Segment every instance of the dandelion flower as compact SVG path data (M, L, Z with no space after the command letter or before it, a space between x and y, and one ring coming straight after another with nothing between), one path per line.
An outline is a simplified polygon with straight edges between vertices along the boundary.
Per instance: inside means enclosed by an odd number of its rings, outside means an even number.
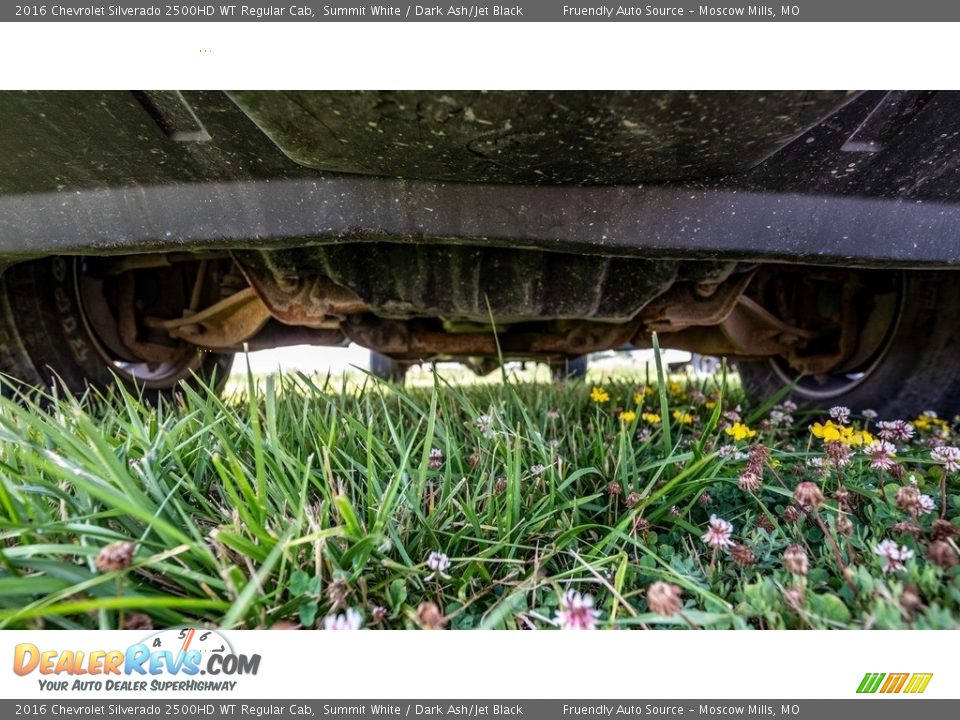
M881 542L875 549L875 553L884 559L883 572L889 573L901 570L905 567L904 563L908 560L913 557L913 551L904 546L898 546L896 542L888 539Z
M741 422L736 422L724 430L725 433L730 436L736 441L740 441L745 439L752 438L756 435L756 432Z
M561 598L560 607L557 611L555 621L560 628L566 630L594 630L601 613L594 608L594 598L589 594L582 594L573 590L567 590Z
M703 542L710 546L715 548L728 547L733 544L731 538L733 530L733 525L729 522L719 518L715 515L711 515L707 531L702 537Z
M360 613L352 608L348 608L344 614L331 614L325 617L324 622L324 630L358 630L362 627L363 619Z
M606 390L598 386L594 386L590 394L590 399L597 404L605 403L609 401L610 397Z
M451 563L447 555L437 551L433 551L429 554L426 565L432 571L425 579L430 580L436 576L443 579L450 579L450 575L446 574L446 570L449 569Z

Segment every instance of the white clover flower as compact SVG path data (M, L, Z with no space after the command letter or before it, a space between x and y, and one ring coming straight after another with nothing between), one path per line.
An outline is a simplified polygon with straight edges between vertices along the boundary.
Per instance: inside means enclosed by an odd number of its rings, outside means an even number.
M483 436L487 438L493 437L496 433L492 428L493 418L490 414L482 414L475 421L476 426Z
M449 568L451 563L447 555L437 551L431 551L426 562L427 566L432 572L425 579L430 580L436 576L443 579L450 579L450 575L445 572Z
M913 551L904 546L898 546L896 542L888 539L881 542L875 549L875 553L884 559L883 572L889 573L901 570L905 567L904 563L915 555Z
M728 547L733 544L732 539L733 525L729 522L719 518L715 515L711 515L707 531L702 537L703 542L710 546L715 548L724 547Z
M931 451L931 458L938 463L944 465L945 470L953 472L960 470L960 449L952 446L938 446Z
M881 421L877 423L878 435L881 439L895 441L903 443L908 442L915 435L915 429L912 424L901 419L890 421Z
M746 470L738 477L738 487L742 490L748 492L755 492L761 487L762 481L762 477L757 473L750 470Z
M882 470L891 470L896 464L894 459L896 455L896 449L893 444L884 440L872 441L866 448L864 452L871 458L870 466L875 469Z
M357 630L361 629L363 622L362 616L356 609L348 608L344 614L331 614L326 616L324 620L324 630Z
M428 467L433 470L437 470L441 468L444 462L444 454L439 448L432 448L430 451L428 461Z
M850 418L850 408L843 406L834 406L829 411L829 416L839 423L844 425L848 423Z
M594 597L589 594L582 594L573 590L567 590L562 597L555 618L556 625L565 630L594 630L601 613L594 608Z
M542 475L546 468L543 464L536 464L530 467L530 471L532 475L537 476Z
M929 514L935 510L935 502L931 496L922 493L919 498L919 508L920 514L924 515Z
M794 418L791 414L783 412L784 411L774 409L770 412L769 417L770 421L776 426L788 426L793 424Z
M826 461L824 457L814 457L806 459L806 465L812 469L816 474L821 476L825 474L827 470Z
M868 420L873 420L878 417L878 413L875 410L867 408L869 409L864 409L861 413L862 417Z

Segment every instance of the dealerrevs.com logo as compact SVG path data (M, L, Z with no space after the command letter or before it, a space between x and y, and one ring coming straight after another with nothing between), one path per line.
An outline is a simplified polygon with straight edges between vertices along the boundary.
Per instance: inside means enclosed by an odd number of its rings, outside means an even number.
M14 650L14 672L21 677L36 674L41 691L98 691L123 692L164 691L232 691L236 689L238 676L255 676L260 668L261 656L236 653L223 634L200 628L179 628L160 632L122 650L43 649L32 643L19 643Z
M932 673L868 673L864 675L857 689L857 694L872 694L876 693L887 694L918 694L924 692L933 677Z

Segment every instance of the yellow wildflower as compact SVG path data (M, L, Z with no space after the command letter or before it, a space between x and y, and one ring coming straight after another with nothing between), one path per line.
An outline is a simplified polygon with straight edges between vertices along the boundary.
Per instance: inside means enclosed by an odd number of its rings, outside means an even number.
M619 416L620 420L626 423L630 423L634 421L636 417L636 412L628 410L620 413Z
M651 424L660 424L661 420L660 415L653 413L648 412L644 412L641 416L644 421Z
M869 444L874 440L873 436L866 430L857 430L852 427L835 423L829 419L825 424L815 423L810 427L811 433L816 437L828 442L833 441L838 441L849 446L860 446Z
M745 439L754 437L757 433L741 422L736 422L731 426L725 428L725 433L730 436L736 441L740 441Z
M868 446L875 441L874 437L871 433L866 430L861 430L856 433L858 437L859 442L853 443L852 444Z
M707 400L705 403L705 407L708 409L715 409L717 405L717 402L713 400Z
M643 404L645 398L653 393L653 389L646 386L642 386L637 388L634 394L634 399L635 403L639 405Z
M610 398L608 393L602 387L596 386L592 389L590 396L592 401L599 404L607 402Z
M683 412L679 410L674 410L672 414L673 418L679 422L683 424L691 424L693 421L693 416L689 413Z
M679 396L683 394L684 390L683 386L678 382L672 381L668 383L668 388L670 393L675 396Z
M925 431L933 428L948 429L949 427L948 423L934 414L929 412L919 416L911 422L917 430Z
M841 436L841 431L843 427L835 424L829 419L825 424L815 423L809 428L812 435L825 441L831 441L840 440Z

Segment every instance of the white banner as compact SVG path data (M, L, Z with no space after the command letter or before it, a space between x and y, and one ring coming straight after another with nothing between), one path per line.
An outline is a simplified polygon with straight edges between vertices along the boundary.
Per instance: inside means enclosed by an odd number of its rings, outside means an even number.
M906 675L900 693L874 693L875 697L959 698L955 631L852 632L828 631L547 632L421 632L235 631L220 633L197 627L157 632L117 631L7 631L0 634L0 695L7 698L81 699L171 697L272 699L401 698L540 698L671 697L844 699L866 696L857 692L867 674ZM903 693L915 678L917 688L928 673L922 693Z

